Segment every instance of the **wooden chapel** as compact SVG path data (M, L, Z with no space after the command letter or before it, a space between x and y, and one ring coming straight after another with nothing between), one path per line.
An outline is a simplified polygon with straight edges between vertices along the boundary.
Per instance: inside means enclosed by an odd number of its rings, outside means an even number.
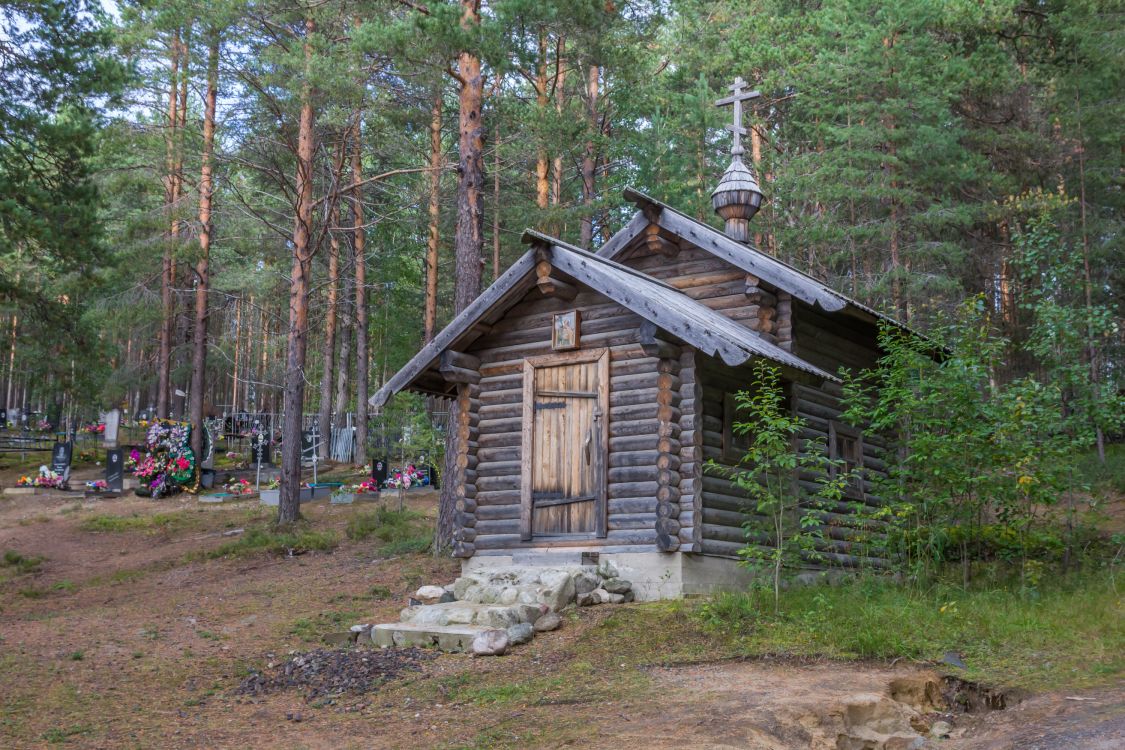
M741 161L741 103L755 96L738 78L726 103L735 106L733 158L711 199L726 228L721 232L631 188L624 195L638 208L632 219L594 254L529 229L523 239L531 248L386 383L370 402L378 409L396 392L409 390L453 399L460 449L452 482L458 495L454 554L466 569L511 565L568 565L612 560L642 598L666 598L743 585L747 572L738 565L737 551L746 545L747 498L709 463L734 465L747 440L733 432L734 393L748 386L753 361L762 357L781 368L792 407L806 422L804 438L821 438L831 455L870 474L885 470L880 443L841 422L839 367L861 370L876 364L879 314L749 244L749 224L763 197L752 169ZM849 540L872 522L854 518L856 504L879 505L866 479L853 484L846 502L824 512L820 559L843 565L882 563L857 557Z

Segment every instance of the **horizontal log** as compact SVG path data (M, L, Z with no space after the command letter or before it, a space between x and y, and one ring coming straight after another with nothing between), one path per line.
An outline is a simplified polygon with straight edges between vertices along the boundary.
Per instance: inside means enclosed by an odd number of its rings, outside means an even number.
M499 477L512 475L519 476L522 466L521 461L517 458L516 460L494 461L483 462L478 465L476 472L478 477Z
M508 505L488 506L479 506L476 510L477 521L478 525L487 521L518 519L520 514L520 507L517 503Z
M654 465L647 466L634 466L610 468L608 472L608 480L610 484L630 482L640 482L657 481L657 471Z
M471 558L475 553L475 549L474 544L468 542L458 541L454 542L452 555L457 558Z
M518 490L521 482L519 475L509 476L482 477L477 480L477 489L480 493L501 490Z
M652 481L628 482L620 482L610 483L607 489L608 497L612 499L639 497L655 497L658 487L654 478Z
M477 535L478 537L509 534L518 534L520 529L520 522L518 516L516 518L494 519L478 519L476 526Z
M612 514L608 517L607 526L608 530L639 529L648 529L655 528L657 517L655 513L635 513L631 514Z
M485 447L478 448L477 456L481 463L478 466L478 471L481 471L481 465L491 462L518 462L520 459L521 448L518 444L509 446Z
M472 542L476 539L477 531L473 528L461 526L454 530L454 540L465 542Z
M644 467L655 468L659 455L655 449L627 452L611 452L609 456L609 467L612 469L622 467Z
M609 428L610 438L619 437L646 435L651 435L655 438L658 432L660 425L659 421L654 418L650 419L622 421L615 421L611 418Z
M479 487L476 499L479 507L490 505L495 506L520 504L521 500L521 489L517 488L504 490L481 490Z
M589 547L615 545L653 545L657 542L655 529L644 529L626 530L610 529L604 538L599 539L585 536L567 537L554 537L538 536L527 542L522 541L518 534L483 535L479 533L475 542L477 550L496 549L541 548Z
M446 382L476 384L480 382L480 371L453 366L446 366L442 365L439 370L442 377Z
M636 514L638 513L655 515L657 504L657 500L652 497L637 497L633 498L612 499L608 501L608 508L610 517L617 514Z
M640 435L610 438L609 447L611 454L614 452L620 452L655 449L657 440L654 435L644 435Z

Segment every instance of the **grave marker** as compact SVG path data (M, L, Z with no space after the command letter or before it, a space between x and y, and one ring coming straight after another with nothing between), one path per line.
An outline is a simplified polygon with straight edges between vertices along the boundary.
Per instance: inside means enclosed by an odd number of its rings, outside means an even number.
M123 491L124 475L124 449L116 448L107 449L105 478L107 486L107 491L119 493Z
M52 450L51 470L61 476L65 482L69 480L70 469L71 465L73 450L73 443L69 442L57 442Z

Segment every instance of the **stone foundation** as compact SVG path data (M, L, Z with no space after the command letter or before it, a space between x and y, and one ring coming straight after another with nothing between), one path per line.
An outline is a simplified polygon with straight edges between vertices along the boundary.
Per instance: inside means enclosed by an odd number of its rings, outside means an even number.
M462 561L462 576L468 577L499 569L568 568L586 566L613 565L620 578L630 581L637 601L653 601L703 595L723 591L745 590L755 574L741 566L736 559L677 552L671 553L649 552L604 552L595 547L585 550L578 548L562 550L521 550L506 554L479 554Z

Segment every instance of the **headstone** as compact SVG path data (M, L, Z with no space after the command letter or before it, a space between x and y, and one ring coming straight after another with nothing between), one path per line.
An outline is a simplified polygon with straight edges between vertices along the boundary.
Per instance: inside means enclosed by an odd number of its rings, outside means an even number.
M124 449L116 448L107 449L105 477L108 491L119 493L123 491L124 475Z
M388 468L386 460L377 456L372 461L372 479L378 487L383 488L388 477Z
M116 448L118 443L118 438L121 412L117 409L113 409L101 415L105 427L103 437L105 448Z
M64 481L69 480L70 469L73 451L73 443L69 442L57 442L52 449L52 455L51 470L63 477Z
M8 419L8 414L5 408L0 407L0 429L6 426Z

